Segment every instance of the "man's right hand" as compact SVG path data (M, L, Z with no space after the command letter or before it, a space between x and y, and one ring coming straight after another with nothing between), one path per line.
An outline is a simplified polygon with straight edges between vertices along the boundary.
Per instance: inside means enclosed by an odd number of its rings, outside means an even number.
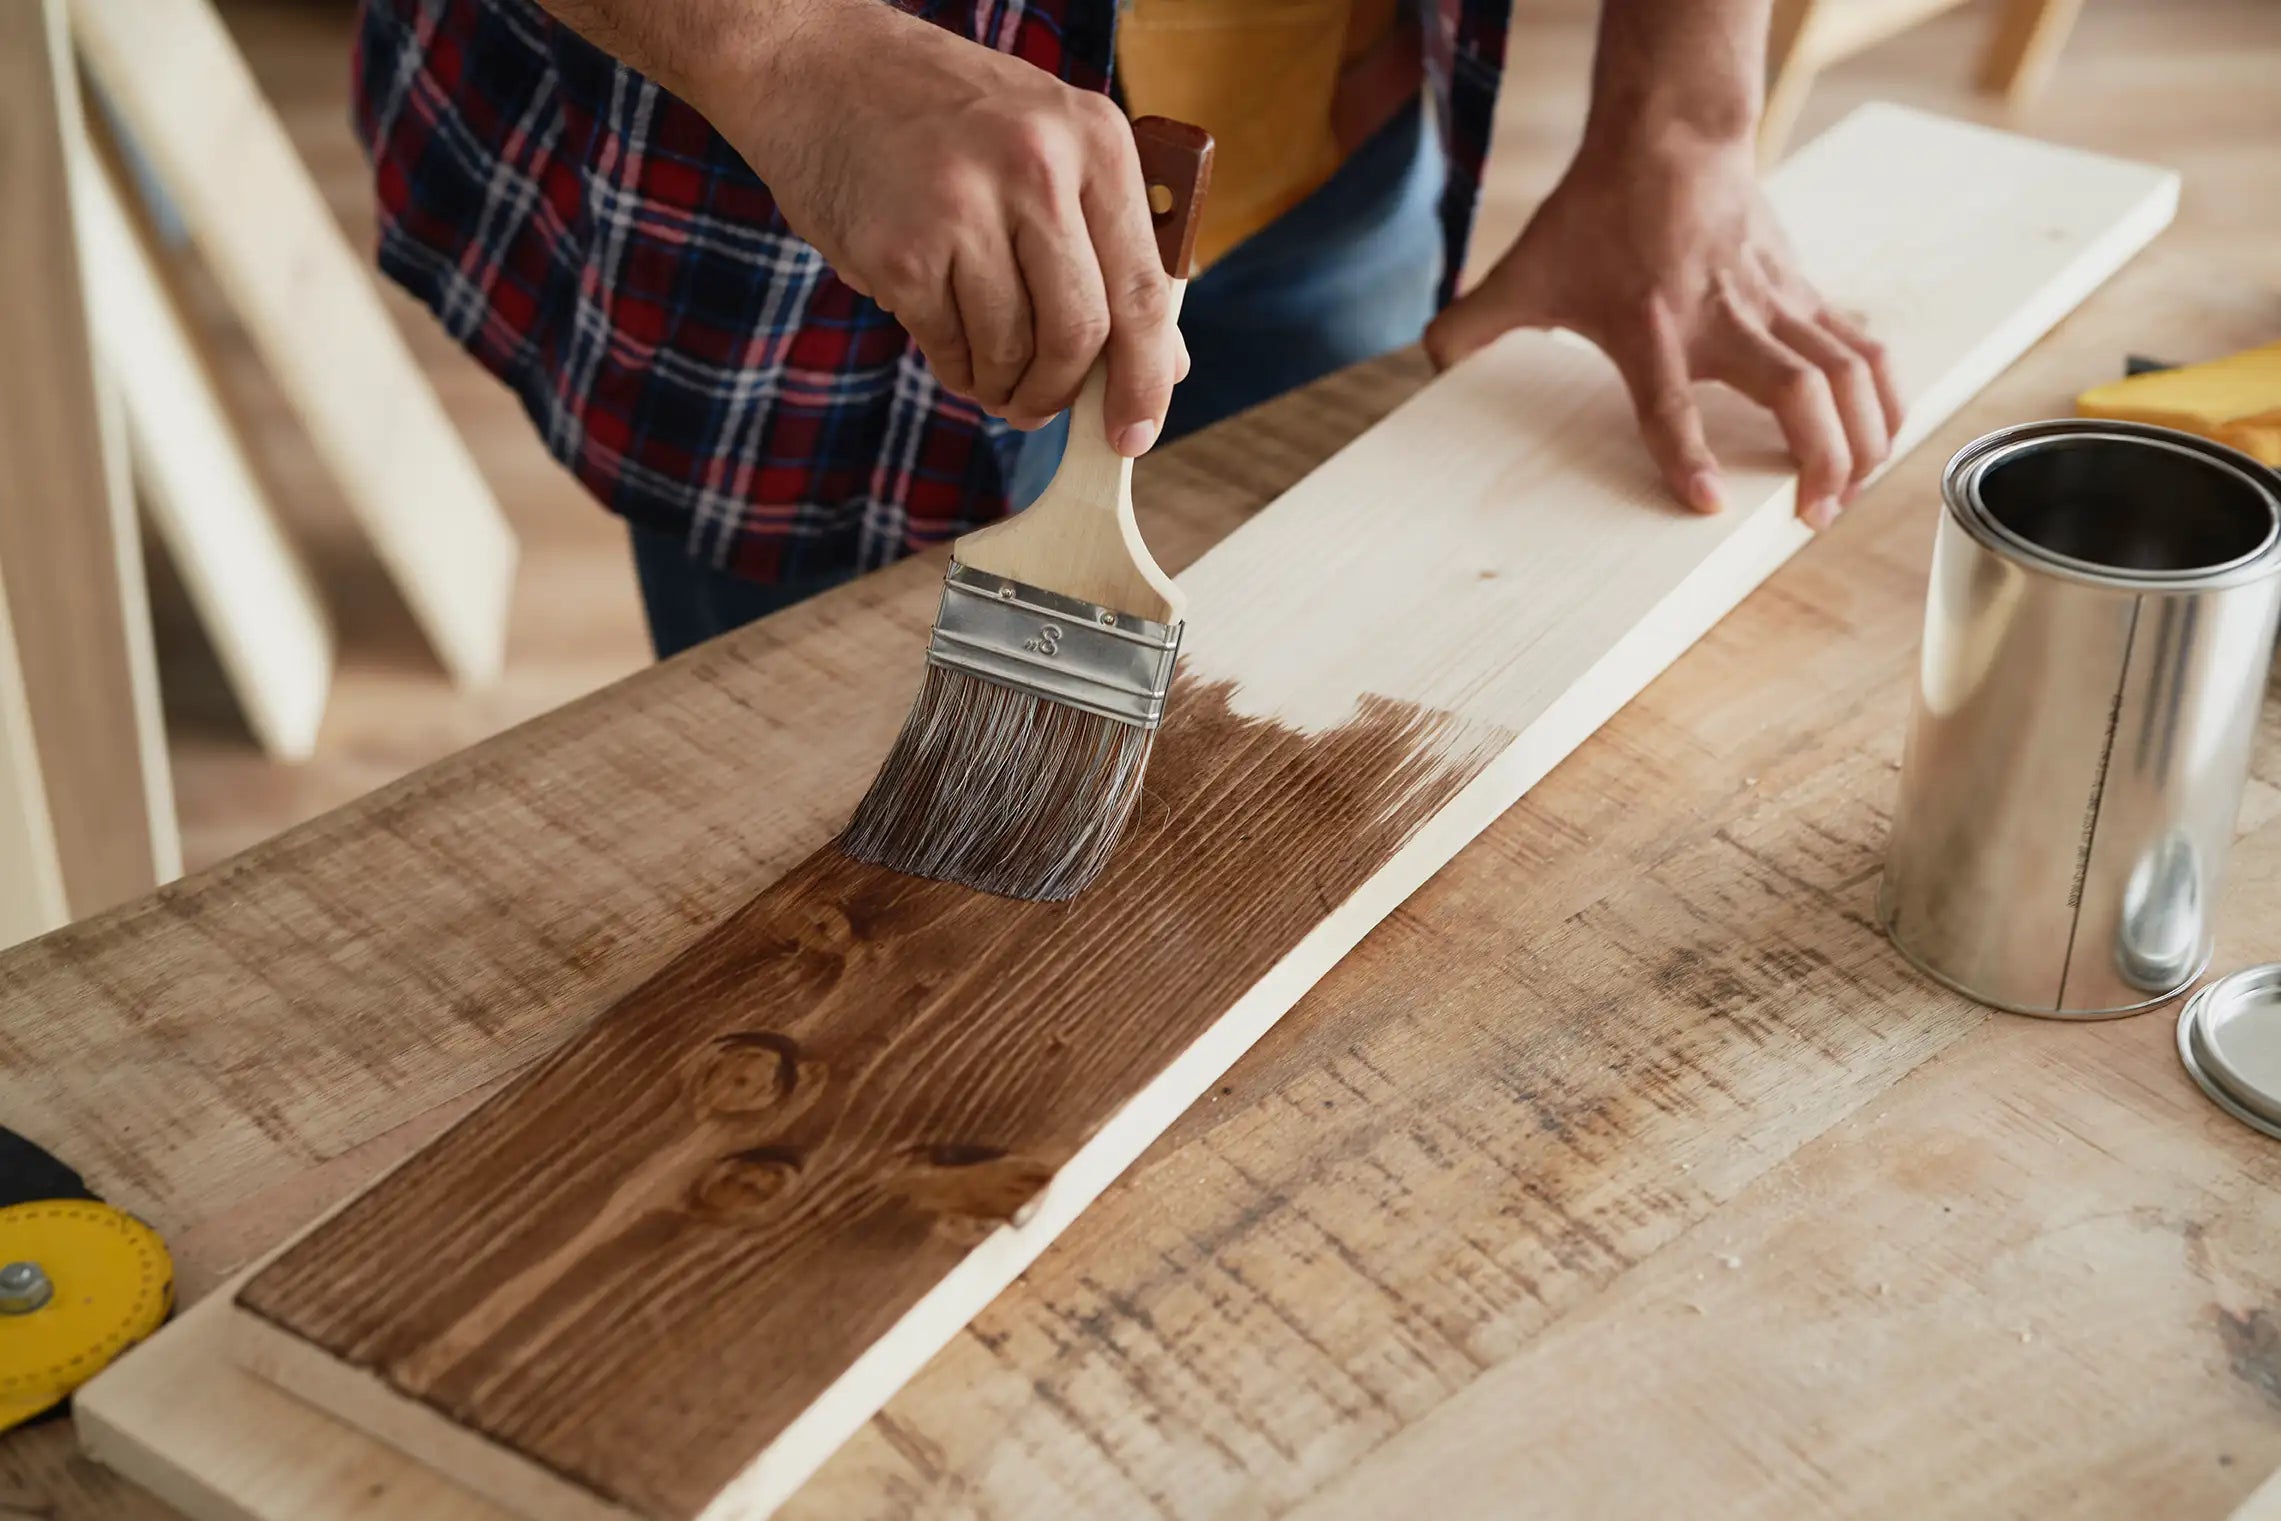
M689 96L768 184L793 231L820 250L841 278L898 318L946 386L1021 427L1037 427L1070 404L1094 359L1107 349L1106 425L1111 445L1130 457L1144 452L1161 432L1173 382L1187 370L1129 123L1113 101L873 0L774 0L779 22L744 52L748 62L691 63Z

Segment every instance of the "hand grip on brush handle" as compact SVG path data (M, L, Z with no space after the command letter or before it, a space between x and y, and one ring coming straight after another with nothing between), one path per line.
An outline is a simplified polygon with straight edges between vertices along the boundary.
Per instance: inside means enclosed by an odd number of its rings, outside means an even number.
M1209 187L1214 145L1211 136L1201 128L1159 116L1135 118L1131 123L1159 254L1171 285L1168 319L1176 323L1193 258L1203 198ZM1097 356L1072 404L1069 429L1070 448L1077 448L1080 439L1101 444L1112 455L1105 418L1107 352Z
M1179 623L1184 615L1185 598L1152 559L1134 524L1130 490L1132 461L1117 453L1108 440L1104 416L1106 351L1089 371L1071 407L1066 450L1051 484L1029 510L960 539L954 557L966 566L1156 622ZM1160 117L1143 117L1132 124L1158 250L1172 281L1171 314L1176 319L1192 258L1201 203L1209 185L1213 148L1211 136L1199 128Z

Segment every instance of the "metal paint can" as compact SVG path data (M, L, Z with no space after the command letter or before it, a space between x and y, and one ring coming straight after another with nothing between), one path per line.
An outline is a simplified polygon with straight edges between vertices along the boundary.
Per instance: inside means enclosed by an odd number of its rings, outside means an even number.
M2249 457L2191 435L2138 424L2069 419L2004 429L1965 446L1946 467L1915 701L1879 901L1879 919L1898 950L1933 978L1987 1005L2031 1015L2092 1018L2132 1013L2170 1000L2198 977L2212 956L2212 910L2244 783L2281 608L2281 480Z

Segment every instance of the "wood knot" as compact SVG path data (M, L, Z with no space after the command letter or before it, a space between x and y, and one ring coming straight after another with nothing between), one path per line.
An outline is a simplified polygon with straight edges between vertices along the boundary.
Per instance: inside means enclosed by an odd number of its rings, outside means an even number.
M834 902L811 900L802 903L803 915L798 934L799 941L804 949L822 952L836 958L843 958L855 949L864 938L848 909Z
M690 1203L697 1212L718 1218L746 1215L768 1206L796 1185L804 1158L797 1147L769 1144L740 1151L716 1159L695 1182L690 1191Z
M726 1116L750 1115L782 1107L804 1089L803 1098L812 1097L812 1090L821 1084L824 1074L822 1063L803 1059L800 1046L791 1037L773 1032L733 1032L711 1041L697 1053L690 1085L693 1100L701 1113Z
M1037 1159L1009 1153L1001 1148L962 1142L934 1142L911 1146L903 1154L904 1165L896 1180L895 1191L911 1205L946 1222L964 1222L984 1228L962 1233L976 1239L1000 1223L1019 1223L1029 1205L1052 1177L1053 1169Z

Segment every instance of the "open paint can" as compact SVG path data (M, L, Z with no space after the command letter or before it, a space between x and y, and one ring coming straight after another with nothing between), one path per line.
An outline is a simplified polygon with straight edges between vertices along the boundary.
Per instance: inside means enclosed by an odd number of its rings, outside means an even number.
M1960 450L1946 469L1917 686L1878 910L1895 947L1927 974L1981 1002L2025 1014L2087 1018L2133 1013L2171 999L2198 977L2212 956L2212 910L2246 775L2281 608L2281 479L2249 457L2185 433L2135 424L2067 419L1991 433Z

